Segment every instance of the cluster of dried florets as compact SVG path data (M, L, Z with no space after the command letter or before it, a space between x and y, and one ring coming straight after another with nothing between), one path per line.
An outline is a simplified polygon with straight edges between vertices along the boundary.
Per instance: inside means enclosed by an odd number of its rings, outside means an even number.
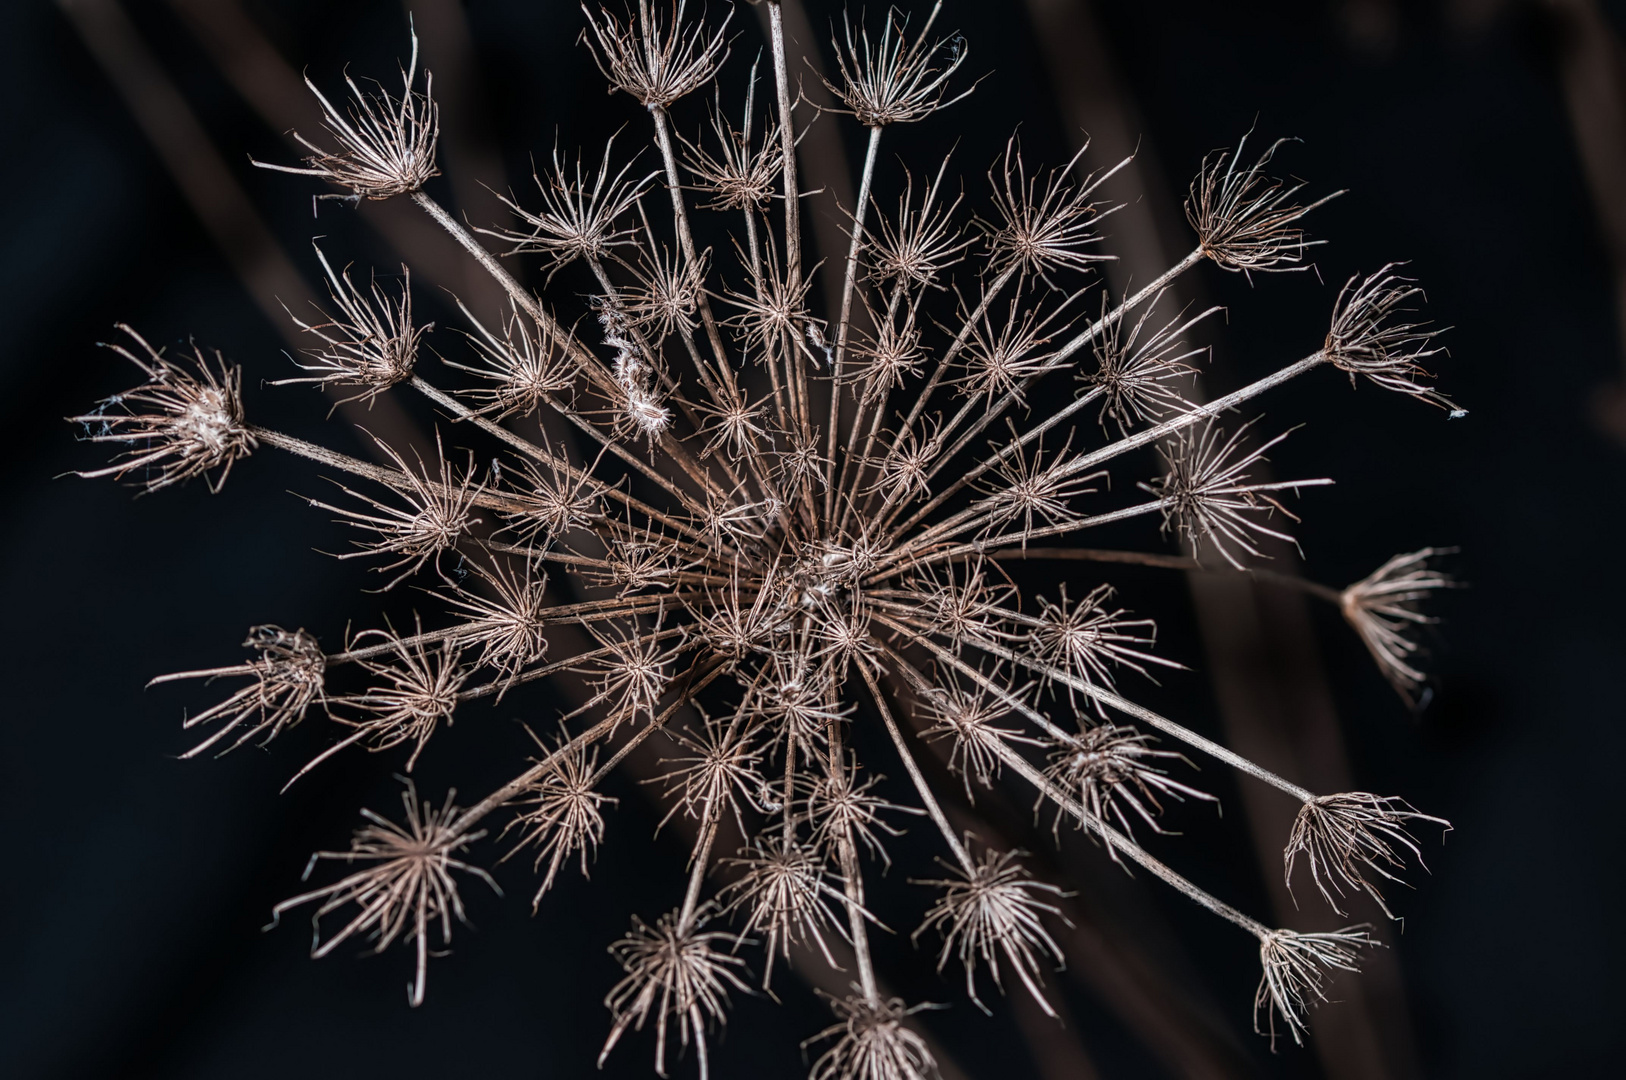
M369 812L349 851L317 854L362 868L281 905L349 919L313 948L319 957L355 935L417 949L411 1001L422 1001L430 935L465 914L454 870L491 880L462 855L494 814L542 874L536 904L571 862L583 869L607 835L602 777L648 740L667 747L666 820L694 843L683 904L643 921L611 949L626 975L609 996L608 1052L630 1031L652 1026L662 1076L673 1035L708 1071L707 1038L750 978L743 947L761 944L765 989L778 959L829 963L854 979L812 1069L820 1080L933 1076L931 1047L872 965L864 881L912 813L940 834L945 868L915 936L939 939L939 966L958 959L977 1005L977 974L1015 978L1049 1012L1042 971L1061 960L1069 897L1022 868L1021 853L951 826L944 808L959 792L932 788L917 756L936 752L963 783L965 803L998 784L1024 784L1055 815L1259 940L1263 971L1256 1006L1264 1028L1300 1036L1330 968L1353 968L1364 931L1275 931L1194 886L1135 842L1173 802L1213 798L1178 777L1186 755L1155 746L1153 732L1300 800L1285 869L1303 863L1334 911L1351 891L1372 896L1419 852L1412 827L1446 824L1393 797L1308 791L1121 694L1120 677L1181 666L1156 651L1155 624L1120 607L1107 584L1025 600L1000 560L1071 557L1189 568L1191 558L1050 546L1110 522L1157 522L1192 553L1245 570L1285 539L1286 496L1327 481L1259 479L1266 441L1222 418L1283 382L1326 366L1453 409L1424 379L1434 331L1403 316L1418 290L1388 267L1343 289L1324 342L1271 375L1206 404L1190 382L1204 318L1156 315L1171 281L1204 261L1249 274L1303 267L1305 202L1238 149L1206 159L1190 193L1195 248L1143 290L1114 299L1095 279L1104 175L1028 171L1013 140L990 169L989 219L969 222L942 185L899 176L897 213L887 216L874 193L883 131L953 104L966 47L888 12L879 30L843 28L834 90L869 134L836 311L809 310L795 147L799 131L777 2L767 2L775 100L760 116L751 70L738 125L714 94L709 137L675 138L671 106L714 82L727 51L722 29L643 0L625 19L589 11L585 43L612 85L647 107L659 171L617 167L608 140L595 171L553 160L535 207L509 202L521 224L485 230L592 290L587 308L569 314L524 286L422 188L435 171L436 107L409 64L401 98L367 94L353 81L348 115L321 97L331 142L295 169L358 199L407 194L507 290L512 312L497 332L469 317L469 385L440 389L420 372L409 287L359 289L318 254L337 313L297 325L319 339L300 381L366 397L412 390L498 453L458 464L380 442L377 465L245 423L235 366L170 362L132 333L146 383L82 418L90 439L132 446L100 475L133 475L149 490L229 468L261 444L296 453L348 477L332 510L394 587L434 566L446 608L439 628L365 630L329 654L307 632L256 627L252 662L164 678L243 676L249 683L187 723L214 729L192 752L269 740L314 712L333 724L334 743L295 775L354 745L413 764L464 705L552 675L576 704L513 779L468 807L420 805L409 784L403 827ZM1419 601L1448 583L1428 549L1394 559L1342 593L1300 581L1347 617L1402 695L1418 691ZM689 218L702 208L740 222L731 258L697 249ZM909 805L881 796L880 770L907 778ZM1136 466L1152 472L1136 485L1109 481ZM862 758L855 744L889 747L885 761ZM503 425L536 416L541 438ZM671 217L649 205L663 178ZM359 689L329 686L354 671Z

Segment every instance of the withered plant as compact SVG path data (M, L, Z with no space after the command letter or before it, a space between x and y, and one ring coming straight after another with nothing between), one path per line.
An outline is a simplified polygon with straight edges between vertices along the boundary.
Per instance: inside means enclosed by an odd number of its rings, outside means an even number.
M969 802L996 785L1021 786L1049 814L1258 940L1262 967L1255 1026L1300 1040L1332 969L1353 969L1369 939L1362 925L1309 934L1271 928L1193 884L1138 843L1176 802L1202 809L1188 756L1215 759L1303 805L1284 851L1331 907L1397 879L1429 818L1398 797L1309 791L1134 700L1121 684L1181 666L1157 650L1156 627L1096 580L1024 597L1003 561L1089 556L1068 542L1108 524L1141 526L1146 550L1095 552L1107 561L1247 571L1288 535L1298 495L1327 479L1271 480L1259 467L1285 436L1261 437L1241 410L1284 382L1339 373L1459 414L1422 367L1440 348L1413 311L1421 292L1394 264L1349 281L1302 358L1209 402L1193 381L1209 315L1164 310L1171 283L1205 263L1255 278L1306 268L1308 199L1243 142L1204 160L1186 201L1192 251L1132 294L1114 297L1097 279L1106 175L1026 164L1014 138L987 170L988 199L964 196L941 168L896 176L896 208L873 195L888 127L922 121L971 93L964 40L897 11L844 20L835 36L834 98L868 137L844 256L815 267L805 253L796 144L815 114L801 99L777 2L767 0L771 78L751 68L734 112L716 81L728 54L727 19L699 17L681 1L638 0L635 10L588 11L582 42L610 84L645 107L653 148L635 156L608 140L571 158L555 148L533 194L506 198L516 220L468 227L431 197L439 116L414 46L399 92L348 79L344 105L316 91L326 120L302 165L265 166L323 181L339 200L407 198L455 238L512 301L502 325L484 325L464 308L466 345L429 372L407 280L387 288L318 255L332 310L292 315L313 346L284 383L314 383L346 400L420 393L444 419L431 460L385 442L373 463L266 429L244 417L240 369L196 350L168 358L133 332L116 348L146 379L80 418L91 440L127 447L112 464L82 475L127 477L148 491L200 476L218 489L235 462L265 447L306 457L341 483L328 504L392 590L418 579L443 603L435 618L360 632L330 652L303 630L255 627L247 663L162 677L248 680L186 723L205 733L192 753L270 741L305 720L331 727L331 743L295 777L340 752L376 752L407 772L466 708L553 676L573 699L499 787L465 805L420 803L409 783L404 825L367 810L349 850L317 853L353 871L276 907L315 905L317 957L352 937L416 951L410 1002L423 1001L431 936L446 946L470 877L496 884L473 860L493 821L542 878L534 900L613 838L604 776L649 739L666 750L665 811L694 840L682 904L638 919L610 951L625 973L610 995L606 1052L649 1027L661 1076L683 1048L706 1076L709 1044L737 992L771 987L776 959L838 967L851 992L832 999L836 1021L806 1044L815 1078L894 1080L935 1075L929 1043L874 970L866 883L904 827L936 830L943 871L921 888L919 938L963 970L968 997L1015 982L1050 1013L1044 980L1069 929L1059 888L1030 874L1022 854L955 827L919 758L939 753ZM1306 593L1336 603L1402 696L1417 693L1420 601L1450 582L1423 548L1341 592L1302 581ZM545 295L524 286L476 234L499 238L516 262L540 255ZM820 315L809 298L816 273L837 276L839 302ZM698 218L737 230L727 248L700 247ZM568 270L593 289L584 313L578 287L550 284ZM442 450L449 435L481 449Z

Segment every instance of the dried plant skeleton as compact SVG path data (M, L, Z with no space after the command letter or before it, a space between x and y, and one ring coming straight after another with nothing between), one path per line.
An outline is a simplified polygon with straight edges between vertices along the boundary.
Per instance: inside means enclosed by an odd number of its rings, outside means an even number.
M295 776L342 752L373 751L409 772L467 705L555 675L576 694L557 734L520 753L512 780L466 806L421 804L409 784L404 825L368 811L349 851L318 853L354 871L276 908L315 906L318 957L352 936L416 950L411 1002L423 1000L430 937L465 915L459 885L481 877L470 846L489 831L510 840L541 877L535 900L612 838L602 777L648 739L666 752L665 782L651 789L694 843L682 905L645 915L611 951L626 975L610 995L606 1053L646 1028L663 1077L681 1051L706 1076L709 1044L737 992L772 982L776 957L851 958L833 1026L808 1041L815 1078L892 1080L936 1075L929 1044L873 967L865 883L903 827L936 830L944 872L921 888L920 940L963 969L971 1002L991 983L1047 1002L1043 973L1061 962L1067 898L1008 851L952 826L944 803L1009 786L1260 942L1259 1026L1299 1038L1330 969L1354 968L1365 933L1276 931L1197 888L1138 844L1173 804L1209 800L1188 771L1193 759L1216 759L1302 802L1285 863L1305 867L1330 906L1396 878L1419 851L1412 827L1445 824L1393 796L1311 792L1130 699L1134 680L1181 666L1157 650L1155 625L1098 582L1024 597L1001 560L1058 557L1091 528L1122 522L1143 529L1149 553L1175 540L1218 572L1252 567L1289 534L1296 496L1330 480L1270 480L1259 465L1286 435L1260 436L1238 411L1285 382L1329 368L1457 413L1422 367L1440 348L1411 310L1421 293L1394 265L1350 280L1303 358L1207 404L1192 383L1207 315L1169 312L1170 283L1204 262L1255 276L1305 268L1307 200L1244 144L1205 159L1187 200L1192 252L1131 296L1112 297L1098 279L1104 175L1026 165L1014 138L987 171L987 201L961 192L942 170L886 173L879 150L892 126L921 121L972 93L965 42L926 16L855 14L836 29L830 90L868 138L846 248L818 265L804 250L796 141L815 116L800 101L777 2L766 0L771 71L732 81L726 25L675 0L638 0L632 10L589 9L582 41L609 82L645 107L652 147L635 157L613 139L571 155L555 148L532 193L505 199L515 218L471 231L424 190L436 170L437 109L414 42L399 91L346 79L347 98L317 95L326 120L302 164L265 166L323 181L336 199L410 199L487 270L511 300L506 320L484 325L469 313L431 372L407 277L387 285L316 253L333 309L292 315L313 344L292 377L346 399L421 393L444 419L431 459L383 442L375 465L255 425L244 415L239 369L198 350L168 358L133 332L116 348L146 380L80 418L89 439L126 447L111 465L82 475L130 477L149 491L201 475L217 489L237 460L268 447L311 458L340 488L324 502L391 589L423 579L440 606L437 621L360 632L329 653L306 631L255 627L247 663L166 677L247 680L187 723L203 735L193 754L267 742L304 719L332 725L332 744ZM1397 558L1333 598L1402 695L1419 692L1419 601L1449 583L1430 548ZM549 283L541 295L521 283L475 232ZM835 275L833 311L812 310L814 274ZM935 754L957 778L936 790L920 760ZM913 796L895 805L876 786L885 772ZM727 249L698 243L723 228Z

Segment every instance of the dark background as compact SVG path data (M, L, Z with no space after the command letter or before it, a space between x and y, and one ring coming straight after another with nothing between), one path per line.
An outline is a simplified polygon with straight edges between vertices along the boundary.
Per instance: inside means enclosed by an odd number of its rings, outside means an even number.
M1626 753L1621 506L1626 468L1611 396L1622 375L1609 225L1626 193L1618 96L1620 4L1205 2L1094 3L1092 19L1166 227L1200 157L1257 124L1260 138L1299 135L1282 168L1347 195L1314 216L1319 273L1248 282L1203 267L1200 297L1231 308L1212 333L1219 390L1315 348L1338 283L1391 259L1410 259L1451 348L1440 384L1472 411L1464 421L1325 376L1267 401L1271 422L1308 425L1272 457L1281 476L1334 476L1339 487L1305 498L1299 535L1311 577L1341 586L1395 553L1431 544L1461 546L1454 568L1471 587L1445 597L1429 707L1411 716L1330 612L1314 624L1359 788L1404 796L1457 827L1397 902L1407 921L1395 947L1412 1034L1393 1075L1500 1077L1614 1073L1621 1049L1620 758ZM413 1012L402 999L407 953L307 960L304 916L262 935L272 904L293 892L309 851L344 845L358 806L393 809L399 760L356 754L278 797L291 763L323 743L314 729L216 761L181 762L180 716L208 694L141 685L160 671L234 662L243 628L261 621L308 627L330 642L386 612L410 618L413 598L359 593L376 582L323 554L343 545L337 527L284 492L323 496L326 481L267 450L242 463L218 497L197 483L151 496L60 476L103 460L61 420L132 380L98 341L126 320L161 344L193 336L244 365L251 413L260 423L357 449L315 394L259 385L288 371L283 344L70 21L51 2L20 0L0 6L5 223L0 232L0 430L4 430L0 802L9 847L0 880L0 1073L11 1077L586 1076L608 1026L601 1000L619 973L604 951L635 911L649 918L680 896L683 854L640 784L618 778L609 839L587 883L570 874L532 919L526 867L502 866L505 902L470 888L472 922L431 970L428 1004ZM517 181L554 140L595 153L605 131L626 122L629 145L644 137L637 109L609 97L577 39L581 12L558 0L468 0L467 144ZM943 26L964 30L981 85L971 99L888 142L886 151L933 165L952 147L974 200L987 163L1019 120L1029 160L1065 161L1073 138L1058 83L1023 3L947 3ZM313 233L339 258L389 267L391 253L332 203L312 222L309 181L254 171L245 158L290 159L165 2L132 0L123 7L297 267L309 275ZM1329 1062L1289 1045L1273 1057L1247 1027L1256 963L1246 940L1162 890L1139 888L1170 943L1157 955L1214 1013L1237 1075L1321 1076ZM287 60L332 87L343 63L388 81L407 40L400 2L260 1L248 9ZM1042 1075L1005 1009L986 1020L905 936L883 947L883 967L911 999L953 1002L923 1020L969 1075ZM741 997L714 1048L716 1076L801 1076L800 1042L829 1021L804 985L783 978L781 1004ZM515 719L551 722L544 690L439 735L418 773L426 794L485 790L523 750ZM1232 783L1208 770L1228 814L1186 809L1170 856L1208 887L1260 912L1267 894ZM1161 691L1205 730L1216 724L1184 584L1148 573L1117 578L1134 608L1159 615L1166 651L1198 667ZM1080 1040L1102 1076L1169 1075L1100 1002L1059 975ZM625 1039L603 1074L650 1075L648 1034ZM751 9L735 13L734 81L761 41ZM426 318L446 318L443 292L418 283ZM824 28L835 8L810 2L812 24Z

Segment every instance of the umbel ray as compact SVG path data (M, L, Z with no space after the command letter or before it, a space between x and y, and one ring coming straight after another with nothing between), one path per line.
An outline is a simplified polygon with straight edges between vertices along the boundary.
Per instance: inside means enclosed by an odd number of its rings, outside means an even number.
M1158 650L1155 625L1098 582L1025 597L1006 570L1016 559L1254 569L1296 518L1287 501L1329 479L1269 481L1259 466L1286 435L1260 437L1243 410L1290 379L1371 384L1461 416L1424 367L1441 349L1414 311L1422 291L1393 264L1348 280L1320 339L1275 372L1209 402L1197 399L1198 337L1216 311L1172 311L1171 285L1204 263L1257 280L1307 267L1304 217L1319 205L1246 141L1205 159L1185 201L1194 246L1155 280L1116 298L1097 279L1107 175L1028 166L1014 137L986 170L986 195L967 195L946 169L883 164L888 131L951 108L972 91L965 40L938 28L939 10L844 18L834 37L833 116L810 107L788 57L780 5L766 1L766 55L722 88L732 15L640 0L634 10L587 9L582 41L611 87L643 105L650 145L634 154L630 129L574 155L553 149L528 191L505 196L512 220L468 225L432 198L440 117L414 38L398 91L346 76L343 88L312 89L326 119L302 163L263 165L324 184L324 199L411 201L491 275L509 302L496 322L461 307L461 335L432 357L414 318L410 277L381 281L315 250L331 304L291 316L312 344L281 384L316 384L344 401L422 394L441 418L430 459L381 439L371 462L256 425L244 411L241 368L198 347L167 355L126 326L114 348L145 380L79 418L88 440L118 447L113 463L81 475L123 477L150 491L199 477L218 491L239 459L270 449L308 458L339 490L316 508L337 516L388 591L426 584L436 610L325 645L303 630L255 626L247 662L154 680L238 679L225 699L189 717L197 755L268 743L303 721L327 726L332 739L293 779L341 753L378 752L409 775L440 729L541 679L570 681L575 707L544 716L508 781L470 802L422 799L409 779L400 818L367 809L349 847L312 856L318 882L274 911L312 910L317 957L352 941L412 952L411 1004L425 1000L429 957L448 946L470 884L497 885L480 860L493 843L534 862L538 919L561 872L587 871L614 812L602 779L650 739L667 752L660 798L694 842L681 905L640 919L609 949L625 975L609 995L605 1052L650 1027L660 1076L686 1051L701 1075L733 996L769 989L793 951L842 970L833 1023L806 1044L817 1080L931 1077L937 1071L912 1004L888 994L872 959L875 933L903 930L963 971L966 996L981 1007L988 980L1053 1012L1043 975L1062 961L1066 896L1025 869L1024 855L954 826L921 758L941 752L969 806L985 788L1011 788L1259 943L1255 1027L1299 1041L1334 969L1355 969L1370 928L1274 929L1195 885L1139 844L1173 802L1205 803L1188 758L1210 758L1289 795L1302 806L1284 848L1284 873L1301 866L1334 916L1358 893L1391 912L1383 892L1419 854L1418 826L1449 827L1397 797L1307 790L1133 699L1127 684L1181 664ZM1452 583L1425 547L1341 591L1277 574L1339 609L1404 699L1419 693L1422 601ZM866 147L843 256L814 263L805 247L797 142L811 123L857 123ZM919 886L919 925L884 928L865 895L905 827L933 833L943 871ZM1144 530L1143 551L1079 547L1107 524ZM813 286L829 274L839 300L820 312ZM881 774L906 779L907 801L882 796ZM508 270L539 269L540 293ZM727 246L699 245L725 227Z

